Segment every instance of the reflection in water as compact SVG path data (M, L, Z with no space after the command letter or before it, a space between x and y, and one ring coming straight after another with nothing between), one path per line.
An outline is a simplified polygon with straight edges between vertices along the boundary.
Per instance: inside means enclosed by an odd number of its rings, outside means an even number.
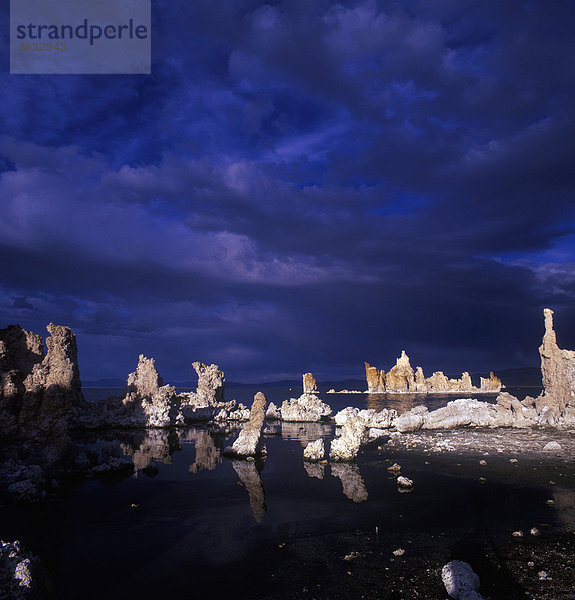
M259 523L264 519L267 509L265 502L265 494L260 474L256 466L255 462L239 460L232 460L232 465L240 480L247 490L249 495L249 501L255 521Z
M480 401L494 403L499 393L471 393L467 392L445 393L438 392L429 394L399 393L388 393L366 394L366 405L368 409L373 409L379 412L385 408L390 409L394 409L400 414L409 410L417 406L424 405L431 411L446 406L448 402L460 398L469 398L476 399ZM508 392L522 400L529 392L533 397L537 396L541 388L507 388ZM351 405L356 405L354 401Z
M214 439L208 431L199 429L191 429L186 432L184 438L186 442L194 441L196 455L194 463L189 466L189 472L196 473L204 469L209 470L214 470L222 461L222 456L221 449L217 449Z
M368 394L366 398L367 408L376 410L378 412L385 408L394 409L400 414L410 410L416 406L424 404L429 406L428 401L433 397L422 394L396 394L380 393L378 394ZM441 403L444 405L445 401Z
M146 431L143 439L137 439L141 436L137 437L129 443L121 443L120 446L124 455L131 457L137 474L137 472L147 467L154 460L166 464L172 464L171 456L174 451L181 449L180 441L177 433L172 430L150 429Z
M149 466L152 461L168 464L172 464L172 453L182 450L182 444L193 444L196 452L195 462L189 466L189 472L196 473L204 469L213 470L222 462L222 449L223 445L216 434L205 429L197 428L190 428L185 430L149 429L145 431L139 431L119 444L119 448L124 455L131 457L135 468L137 472Z
M304 467L306 472L309 477L316 478L322 480L324 477L325 465L323 464L315 463L304 461Z
M315 423L293 422L287 422L281 421L281 434L283 439L294 440L300 441L302 446L306 446L309 442L314 441L322 437L331 437L333 430L333 426L329 423L325 423L319 422Z
M344 463L331 463L331 472L332 476L337 477L341 480L343 488L343 493L349 498L355 502L362 502L368 499L368 493L358 467L356 464Z

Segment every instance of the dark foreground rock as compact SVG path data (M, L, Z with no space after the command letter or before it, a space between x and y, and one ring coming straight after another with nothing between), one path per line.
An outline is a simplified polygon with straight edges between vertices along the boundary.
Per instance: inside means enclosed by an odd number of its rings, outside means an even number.
M19 541L10 542L0 541L0 599L5 600L28 600L39 599L43 597L43 569L37 557L25 551Z
M47 327L49 335L46 340L47 353L40 335L27 331L16 325L0 330L0 435L9 435L21 437L32 437L49 436L55 428L60 433L67 427L68 423L85 405L81 389L81 384L78 364L76 339L70 328L50 323Z
M442 580L449 596L455 600L484 600L478 591L480 586L480 579L471 566L467 563L462 561L454 560L445 565L442 569Z

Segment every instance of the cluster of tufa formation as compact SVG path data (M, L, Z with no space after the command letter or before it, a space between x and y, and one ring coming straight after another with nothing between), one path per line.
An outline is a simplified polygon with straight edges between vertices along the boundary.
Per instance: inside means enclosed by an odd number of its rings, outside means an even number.
M297 398L291 398L282 403L281 407L277 408L272 402L266 415L268 419L276 419L288 422L318 422L330 417L332 413L330 406L322 402L317 395L317 383L312 373L304 373L302 379L303 387L303 394Z
M65 429L69 421L84 405L77 359L77 348L75 336L68 327L50 324L46 327L50 335L46 340L47 353L45 353L41 335L27 331L16 324L0 330L0 416L3 434L28 436L39 433Z
M495 404L469 399L460 399L450 402L446 406L431 412L424 406L418 406L394 419L394 427L401 432L414 431L420 429L451 429L464 426L485 427L508 427L521 428L537 426L575 426L575 351L560 349L557 344L555 332L553 328L553 310L544 309L545 332L540 349L542 378L544 389L538 398L527 397L522 401L508 393L500 393Z
M471 378L468 372L464 372L461 378L457 379L448 378L442 371L434 372L431 377L426 378L421 367L417 367L415 372L411 366L409 358L403 350L401 356L397 359L396 365L387 372L380 370L366 362L365 366L367 387L369 393L451 393L456 392L479 393L498 393L501 389L501 380L491 372L489 378L480 378L480 388L473 386Z
M0 330L0 434L15 441L19 447L7 444L0 458L0 489L17 501L30 501L43 498L49 493L59 464L96 474L114 470L130 472L147 467L137 458L103 453L96 457L85 449L74 448L68 435L69 428L100 428L104 427L157 428L177 427L196 422L227 423L227 428L248 421L230 451L237 457L261 456L264 452L261 438L265 419L282 421L282 431L306 422L314 425L304 455L308 469L319 468L328 456L332 464L353 461L363 443L381 437L392 429L397 433L465 427L494 427L575 426L575 352L558 348L551 310L545 309L545 332L540 350L544 392L537 398L528 397L521 401L507 393L499 394L495 403L468 399L457 399L434 411L420 405L400 415L394 410L362 410L349 406L332 417L331 408L316 395L317 384L311 372L303 375L303 392L300 397L287 399L278 407L267 403L262 393L256 395L251 411L240 403L224 400L225 376L216 364L192 363L199 378L196 391L178 394L173 386L164 385L153 359L140 355L135 371L128 376L124 395L97 402L84 403L78 367L76 339L68 327L48 325L49 336L44 345L40 336L16 326ZM408 392L469 390L471 379L465 372L461 379L449 380L440 372L426 379L420 367L414 372L404 352L388 374L366 365L369 390ZM209 443L204 457L199 456L194 469L208 468L220 461L220 453ZM324 424L329 428L335 420L336 435L327 449L324 439L327 435ZM482 391L499 388L499 379L482 380Z
M140 355L136 371L128 375L125 394L120 397L112 397L89 405L80 418L80 424L87 428L110 427L164 427L181 426L193 422L246 421L249 417L249 409L233 400L228 402L224 400L225 378L223 373L216 364L206 365L200 362L194 362L193 367L198 376L198 383L195 392L177 393L174 386L165 385L156 368L154 359Z

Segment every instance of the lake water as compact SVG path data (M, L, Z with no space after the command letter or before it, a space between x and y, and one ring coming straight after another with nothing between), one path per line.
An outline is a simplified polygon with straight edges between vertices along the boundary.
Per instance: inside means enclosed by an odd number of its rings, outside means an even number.
M414 451L390 450L376 442L362 450L356 464L308 465L301 460L304 445L317 437L332 438L335 429L329 424L274 424L266 434L267 459L250 462L225 459L221 451L234 440L238 432L218 432L203 426L178 430L120 431L84 436L80 440L92 448L131 457L137 471L132 477L110 477L72 485L60 501L35 508L14 507L0 512L2 539L20 539L43 559L54 598L73 599L232 598L242 600L300 598L332 599L337 598L446 599L440 577L440 567L453 557L472 561L493 599L537 597L553 600L554 595L528 595L511 568L514 559L527 566L530 556L541 565L552 555L549 544L559 543L567 553L572 550L564 540L575 528L575 471L570 461L529 459L529 432L522 437L513 456L488 454L486 466L474 454L430 455ZM402 410L412 402L408 397L322 395L336 409L353 404L362 407L388 402ZM416 482L412 493L401 493L387 467L398 460L404 473ZM265 391L271 401L281 402L283 391ZM454 397L428 398L427 403L444 403ZM540 529L540 537L528 536L531 527ZM549 586L563 581L558 570ZM522 540L511 535L517 529L526 533Z
M447 394L372 394L360 393L344 394L340 393L328 394L326 388L320 385L319 397L332 407L334 413L348 406L355 406L361 408L373 408L377 410L384 408L395 408L400 414L420 404L425 404L431 410L443 406L449 401L458 398L476 398L481 400L494 402L498 394L469 394L465 393ZM232 385L226 386L225 393L226 400L234 399L250 407L256 392L261 391L265 393L268 402L273 402L278 406L287 399L299 396L302 391L300 387L295 387L259 384L236 386ZM104 399L111 395L121 395L125 393L125 388L82 388L86 401L92 401ZM536 396L541 392L541 387L523 387L519 388L509 388L505 390L522 399L527 395ZM189 388L176 388L180 392L193 391Z

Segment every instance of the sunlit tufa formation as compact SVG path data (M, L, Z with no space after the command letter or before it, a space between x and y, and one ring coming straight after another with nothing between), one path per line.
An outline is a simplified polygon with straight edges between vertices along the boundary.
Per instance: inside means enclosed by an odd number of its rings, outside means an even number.
M265 419L265 414L267 401L266 397L261 391L255 394L253 403L251 409L249 419L242 428L238 437L230 449L225 449L227 453L245 457L254 455L262 452L262 446L260 442L261 435Z
M303 394L310 394L317 393L317 383L312 373L308 372L308 373L303 374Z
M539 413L544 411L549 414L549 420L552 425L554 421L562 418L565 422L575 424L575 351L560 349L557 344L555 332L553 328L553 310L544 308L545 332L539 351L541 358L541 367L544 392L536 401L536 406Z
M431 377L426 378L421 367L417 367L415 372L411 366L409 358L403 350L401 356L396 360L396 364L387 372L380 370L366 362L365 366L367 387L369 393L448 393L458 392L479 393L496 393L500 391L502 386L501 380L491 372L489 378L480 378L480 388L473 386L471 377L468 372L464 372L461 378L457 379L448 378L442 371L434 372Z
M155 427L165 427L172 424L173 419L170 413L174 404L175 390L173 386L165 385L156 368L154 359L139 355L139 361L135 372L129 374L127 380L126 394L122 402L126 406L131 406L144 417L146 426Z

